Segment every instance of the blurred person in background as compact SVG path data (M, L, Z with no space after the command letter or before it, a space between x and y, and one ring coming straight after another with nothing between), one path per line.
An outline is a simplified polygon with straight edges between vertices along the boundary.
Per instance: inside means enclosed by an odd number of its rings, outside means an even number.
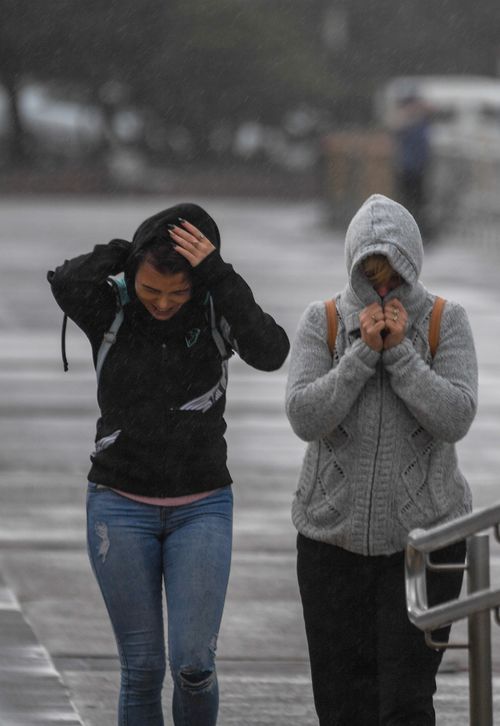
M477 361L467 314L459 304L447 300L442 314L439 344L433 358L429 342L429 323L436 298L419 281L424 254L419 228L405 207L381 195L372 195L355 215L347 230L345 246L348 283L336 297L337 329L333 355L328 344L326 304L314 301L305 311L292 346L286 404L288 417L296 434L308 444L293 507L293 520L298 532L298 577L310 657L315 705L321 726L429 726L436 723L432 697L436 688L435 677L443 653L427 647L423 634L408 620L405 595L404 552L408 533L414 528L430 528L471 511L471 493L457 462L455 443L465 435L475 415L477 402ZM430 604L456 598L461 590L462 572L437 573L428 573L428 595ZM432 559L444 563L464 561L466 545L462 542L438 551ZM436 640L448 642L449 627L435 633Z
M174 683L173 718L175 726L212 726L217 722L218 696L215 655L230 567L232 535L232 481L227 468L224 411L229 357L235 352L254 368L270 371L282 366L290 346L284 330L257 305L247 284L220 255L220 235L215 221L195 204L182 204L167 209L144 221L131 242L115 239L67 262L47 275L59 307L88 335L97 372L100 413L87 493L88 552L114 630L122 666L118 722L122 726L163 726L161 694L166 666L162 601L165 586L168 618L168 657Z
M430 108L416 95L407 95L401 99L393 122L392 129L395 147L395 174L398 198L401 204L409 210L419 225L425 242L429 231L428 214L426 209L428 172L430 163L430 144L429 140L430 122Z

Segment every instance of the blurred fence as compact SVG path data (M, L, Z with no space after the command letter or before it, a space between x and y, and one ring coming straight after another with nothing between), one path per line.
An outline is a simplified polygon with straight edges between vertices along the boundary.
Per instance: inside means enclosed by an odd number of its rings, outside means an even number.
M376 192L392 197L396 196L393 169L393 148L390 136L382 132L339 132L328 136L324 139L323 152L323 188L330 207L331 218L334 222L345 225L367 196Z
M438 208L441 234L453 236L458 242L473 245L477 248L500 251L500 149L493 149L488 145L474 145L460 153L451 150L437 154L434 161L433 175L430 181L437 190Z
M427 213L430 227L435 237L452 236L457 242L500 251L500 141L497 149L491 140L471 139L462 143L441 143L434 146L426 187ZM397 199L397 188L394 169L394 154L392 140L388 133L374 131L361 132L340 132L329 136L324 140L323 157L323 188L332 221L344 228L362 202L372 193L381 193Z

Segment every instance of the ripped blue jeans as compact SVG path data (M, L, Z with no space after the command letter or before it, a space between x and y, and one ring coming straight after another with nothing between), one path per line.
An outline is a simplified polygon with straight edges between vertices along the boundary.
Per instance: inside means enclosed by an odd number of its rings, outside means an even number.
M225 487L211 495L193 503L176 507L163 507L135 502L100 485L89 483L87 499L87 529L89 557L109 614L117 642L121 666L121 680L118 726L163 726L161 692L166 668L162 586L164 581L167 606L169 663L174 685L172 711L175 726L214 726L217 720L218 704L218 689L215 665L215 652L228 581L231 557L233 500L231 487Z

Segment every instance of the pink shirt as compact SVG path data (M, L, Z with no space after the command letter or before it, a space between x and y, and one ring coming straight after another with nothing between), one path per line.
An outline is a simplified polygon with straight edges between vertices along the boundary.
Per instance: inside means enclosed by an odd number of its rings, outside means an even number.
M132 494L115 489L112 490L117 493L135 501L155 506L169 506L167 507L186 505L210 496L221 489L210 490L211 491L176 497L156 498Z

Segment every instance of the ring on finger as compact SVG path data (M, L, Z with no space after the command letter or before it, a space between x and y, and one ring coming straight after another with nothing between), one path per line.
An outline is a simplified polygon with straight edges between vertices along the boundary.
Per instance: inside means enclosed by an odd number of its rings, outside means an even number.
M200 233L200 234L197 235L197 239L198 241L202 241L204 237L204 235Z

